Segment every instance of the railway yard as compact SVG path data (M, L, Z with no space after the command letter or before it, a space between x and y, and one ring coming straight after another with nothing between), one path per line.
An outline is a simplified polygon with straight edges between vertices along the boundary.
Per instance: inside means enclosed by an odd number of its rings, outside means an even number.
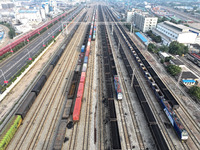
M0 134L0 150L24 150L33 149L40 150L45 149L62 150L60 149L78 150L82 149L87 150L91 149L106 150L128 150L132 149L139 150L200 150L200 115L199 104L194 102L181 88L172 78L167 76L157 60L147 52L144 48L139 49L135 41L119 21L108 6L98 3L74 9L77 14L66 27L68 32L64 31L51 48L45 52L44 56L32 68L22 79L30 80L25 84L26 81L22 80L0 104L1 131ZM180 58L183 63L185 58ZM15 102L11 100L15 97ZM187 66L192 65L188 62ZM6 108L9 102L9 108ZM21 86L22 82L25 86ZM196 71L198 73L200 69Z

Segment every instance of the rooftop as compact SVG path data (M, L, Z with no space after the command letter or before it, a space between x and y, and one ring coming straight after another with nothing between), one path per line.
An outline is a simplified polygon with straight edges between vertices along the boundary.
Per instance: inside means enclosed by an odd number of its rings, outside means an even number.
M198 35L200 34L200 31L196 30L197 29L190 28L181 24L175 24L171 22L167 21L165 21L160 23L157 25L161 25L164 26L164 27L169 29L170 30L171 30L176 33L183 33L190 32L194 33Z
M187 72L182 72L182 77L180 78L185 79L198 79L198 77L191 72L189 71Z
M39 11L35 10L20 10L17 12L22 13L37 13Z
M181 60L175 59L171 59L173 60L169 60L171 61L176 65L181 66L179 65L183 65L185 64L180 61Z

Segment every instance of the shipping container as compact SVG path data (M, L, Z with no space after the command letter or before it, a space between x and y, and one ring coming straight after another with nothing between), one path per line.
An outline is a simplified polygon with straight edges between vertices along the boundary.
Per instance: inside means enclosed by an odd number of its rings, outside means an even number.
M77 94L77 98L81 98L82 99L84 91L84 84L83 83L79 83L78 91Z
M86 72L82 72L81 75L81 76L86 77Z
M82 68L82 72L86 72L87 70L87 63L84 63Z
M76 98L74 109L73 114L73 121L79 121L80 118L81 106L82 103L81 98Z
M83 76L81 76L80 80L80 84L81 83L85 84L85 79L87 79Z
M84 53L85 51L85 45L82 45L81 49L81 53Z
M88 63L88 56L85 56L84 59L84 63Z

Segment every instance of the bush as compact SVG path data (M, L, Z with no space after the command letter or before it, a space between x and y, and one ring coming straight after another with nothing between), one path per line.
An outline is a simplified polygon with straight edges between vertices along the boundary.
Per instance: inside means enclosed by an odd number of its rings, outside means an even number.
M192 86L189 90L189 93L193 96L197 98L199 101L200 99L200 87L196 86Z
M163 42L162 41L161 36L157 36L154 34L153 34L151 30L146 32L149 37L154 41L157 43Z
M154 44L150 43L149 45L148 43L148 49L147 47L148 51L149 51L153 53L158 53L159 51L159 50Z

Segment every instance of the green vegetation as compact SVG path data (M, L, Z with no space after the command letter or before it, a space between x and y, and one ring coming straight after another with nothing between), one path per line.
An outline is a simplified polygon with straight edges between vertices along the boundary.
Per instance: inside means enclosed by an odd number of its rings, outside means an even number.
M172 59L174 59L170 56L165 58L165 62L168 62Z
M0 23L1 24L9 28L9 30L8 34L10 39L14 39L13 38L15 35L15 30L9 23L1 22Z
M169 51L169 47L164 45L160 47L159 46L160 51L164 52L168 52Z
M168 74L169 72L172 76L176 76L181 72L181 68L175 65L170 65L166 67Z
M153 34L151 30L146 32L149 37L154 41L157 43L163 42L162 41L161 36L157 36L154 34Z
M148 47L147 50L153 53L157 53L156 54L160 51L158 47L151 43L147 45L149 46Z
M170 20L165 17L158 17L158 23L166 21L168 21Z
M183 53L184 54L188 53L188 47L176 41L174 41L170 43L169 48L169 53L176 55L180 55L180 57Z
M192 86L189 90L189 92L192 96L196 97L200 102L200 87L196 86Z

